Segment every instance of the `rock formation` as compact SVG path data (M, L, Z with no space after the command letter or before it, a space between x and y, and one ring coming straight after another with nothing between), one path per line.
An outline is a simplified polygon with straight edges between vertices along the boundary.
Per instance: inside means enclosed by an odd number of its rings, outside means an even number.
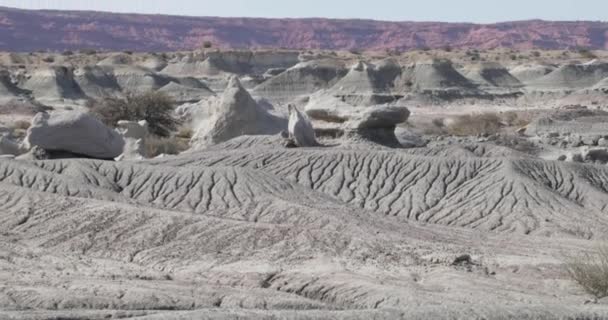
M404 67L401 76L396 82L397 89L403 92L436 92L440 93L445 92L457 95L469 95L478 93L474 84L457 71L449 60L433 59L432 60L416 62Z
M28 80L24 83L23 87L28 90L32 91L33 95L40 101L52 104L63 102L65 100L75 100L84 99L85 95L74 79L73 71L71 68L62 66L58 67L54 67L42 68L34 71Z
M335 84L339 79L347 73L347 70L341 61L329 59L302 62L257 86L253 91L253 95L263 97L268 99L274 103L284 104L293 100L300 96L307 96L319 90L329 88Z
M121 120L117 124L116 131L121 134L125 142L125 145L123 149L123 153L116 160L140 160L146 158L145 142L147 137L149 136L148 126L148 122L144 120L138 122Z
M192 138L192 144L193 148L198 149L229 140L242 135L265 135L278 133L287 127L286 120L270 113L258 104L242 86L237 77L233 77L222 95L212 99L209 103L209 109L205 115L195 123L195 128L196 132Z
M394 132L396 125L407 120L410 114L407 108L399 105L382 105L360 106L353 105L343 101L338 97L322 94L312 96L310 101L306 106L305 110L307 115L314 121L316 129L322 131L329 132L330 135L338 136L342 135L353 141L369 141L391 147L401 147L395 136Z
M75 112L64 112L51 115L44 113L39 113L33 118L25 140L26 146L30 148L34 146L40 147L47 151L56 152L69 152L74 154L93 158L104 159L112 159L122 154L125 142L119 134L106 126L89 114L73 111Z
M301 147L314 147L319 145L316 139L314 129L307 116L302 113L293 105L289 105L289 118L288 127L289 139L293 140L296 146Z

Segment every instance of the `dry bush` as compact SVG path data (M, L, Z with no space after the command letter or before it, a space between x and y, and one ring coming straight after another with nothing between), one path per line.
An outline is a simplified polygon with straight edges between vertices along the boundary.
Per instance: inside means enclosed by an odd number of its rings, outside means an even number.
M148 122L151 133L163 137L168 137L171 131L176 130L180 122L173 117L174 103L172 99L164 93L158 92L149 92L141 94L127 94L124 99L120 98L109 97L99 101L92 101L89 105L91 113L107 125L114 127L119 120L137 121L144 120Z
M518 127L522 127L526 126L532 121L533 117L530 113L526 113L510 111L502 114L501 117L505 123L509 126Z
M597 57L598 56L589 49L587 48L578 48L577 50L580 55L584 58L589 59L596 59Z
M467 136L488 135L498 133L502 126L502 120L497 114L491 113L482 113L484 114L468 115L462 115L457 117L453 123L446 127L448 134L459 136Z
M155 157L161 154L175 155L181 153L189 148L189 140L176 137L164 137L150 136L145 141L145 149L147 157Z
M575 257L566 257L565 268L571 278L581 286L585 291L599 299L608 296L608 246L598 247L595 253L585 253L584 255Z
M193 129L191 127L187 126L181 126L178 130L175 136L179 138L186 139L191 139L194 133Z
M16 130L27 130L31 125L32 124L28 121L24 120L17 120L11 124L11 127Z

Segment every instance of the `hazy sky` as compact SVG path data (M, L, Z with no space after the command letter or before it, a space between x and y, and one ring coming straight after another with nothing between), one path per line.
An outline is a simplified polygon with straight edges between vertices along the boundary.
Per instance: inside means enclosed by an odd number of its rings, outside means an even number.
M415 21L488 22L534 19L557 20L597 20L608 21L608 0L0 0L0 5L15 7L41 9L65 9L172 14L202 16L296 17L366 18L384 20Z

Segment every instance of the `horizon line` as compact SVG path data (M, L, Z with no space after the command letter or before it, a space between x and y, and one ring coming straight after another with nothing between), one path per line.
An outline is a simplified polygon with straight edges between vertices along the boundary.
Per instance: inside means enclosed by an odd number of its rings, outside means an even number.
M119 15L159 16L170 17L201 18L245 19L268 20L326 20L349 21L363 21L393 23L431 23L452 24L485 25L496 25L512 23L534 22L577 23L581 22L604 23L608 23L608 20L548 20L537 18L491 22L444 21L434 20L386 20L370 18L356 18L314 17L316 16L304 17L270 17L248 16L226 16L175 14L159 13L126 12L98 10L66 9L37 9L13 7L0 5L0 9L5 9L19 11L50 12L90 13L112 14Z

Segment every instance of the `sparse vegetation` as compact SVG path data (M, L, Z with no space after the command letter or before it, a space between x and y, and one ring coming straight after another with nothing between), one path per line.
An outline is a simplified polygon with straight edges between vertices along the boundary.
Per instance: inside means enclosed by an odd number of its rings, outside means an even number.
M78 51L82 54L89 55L93 55L97 54L97 50L88 48L85 48Z
M14 122L13 122L11 126L13 129L18 130L27 130L31 125L32 124L28 121L24 120L18 120Z
M183 126L179 128L178 131L175 136L179 138L186 139L191 139L194 133L193 129L191 127L187 126Z
M208 49L213 47L213 45L211 41L204 41L203 44L203 48Z
M522 127L526 126L532 121L533 117L533 115L529 113L526 113L510 111L511 112L506 112L502 114L500 116L502 120L507 126L518 127Z
M189 148L189 139L185 139L174 136L170 137L164 137L150 136L145 141L145 151L147 156L152 158L162 154L175 155L181 153Z
M577 51L581 57L588 59L596 59L597 57L590 49L586 48L578 48Z
M125 98L119 98L109 97L99 101L93 101L89 104L90 110L95 116L107 125L114 127L119 120L124 120L135 121L146 120L149 124L150 132L161 137L169 137L171 131L175 131L180 123L172 114L174 106L173 100L165 94L158 92L149 92L141 94L135 94L131 93L127 94Z
M593 253L586 253L581 256L566 258L565 267L570 277L582 287L585 291L599 299L608 296L608 246L601 246Z
M10 126L13 130L12 136L15 138L21 139L25 137L27 133L27 131L31 125L32 124L28 121L24 120L18 120L13 122Z
M446 127L447 133L456 136L470 136L494 134L499 132L502 126L501 118L497 114L491 113L483 113L481 114L457 116L452 123Z

